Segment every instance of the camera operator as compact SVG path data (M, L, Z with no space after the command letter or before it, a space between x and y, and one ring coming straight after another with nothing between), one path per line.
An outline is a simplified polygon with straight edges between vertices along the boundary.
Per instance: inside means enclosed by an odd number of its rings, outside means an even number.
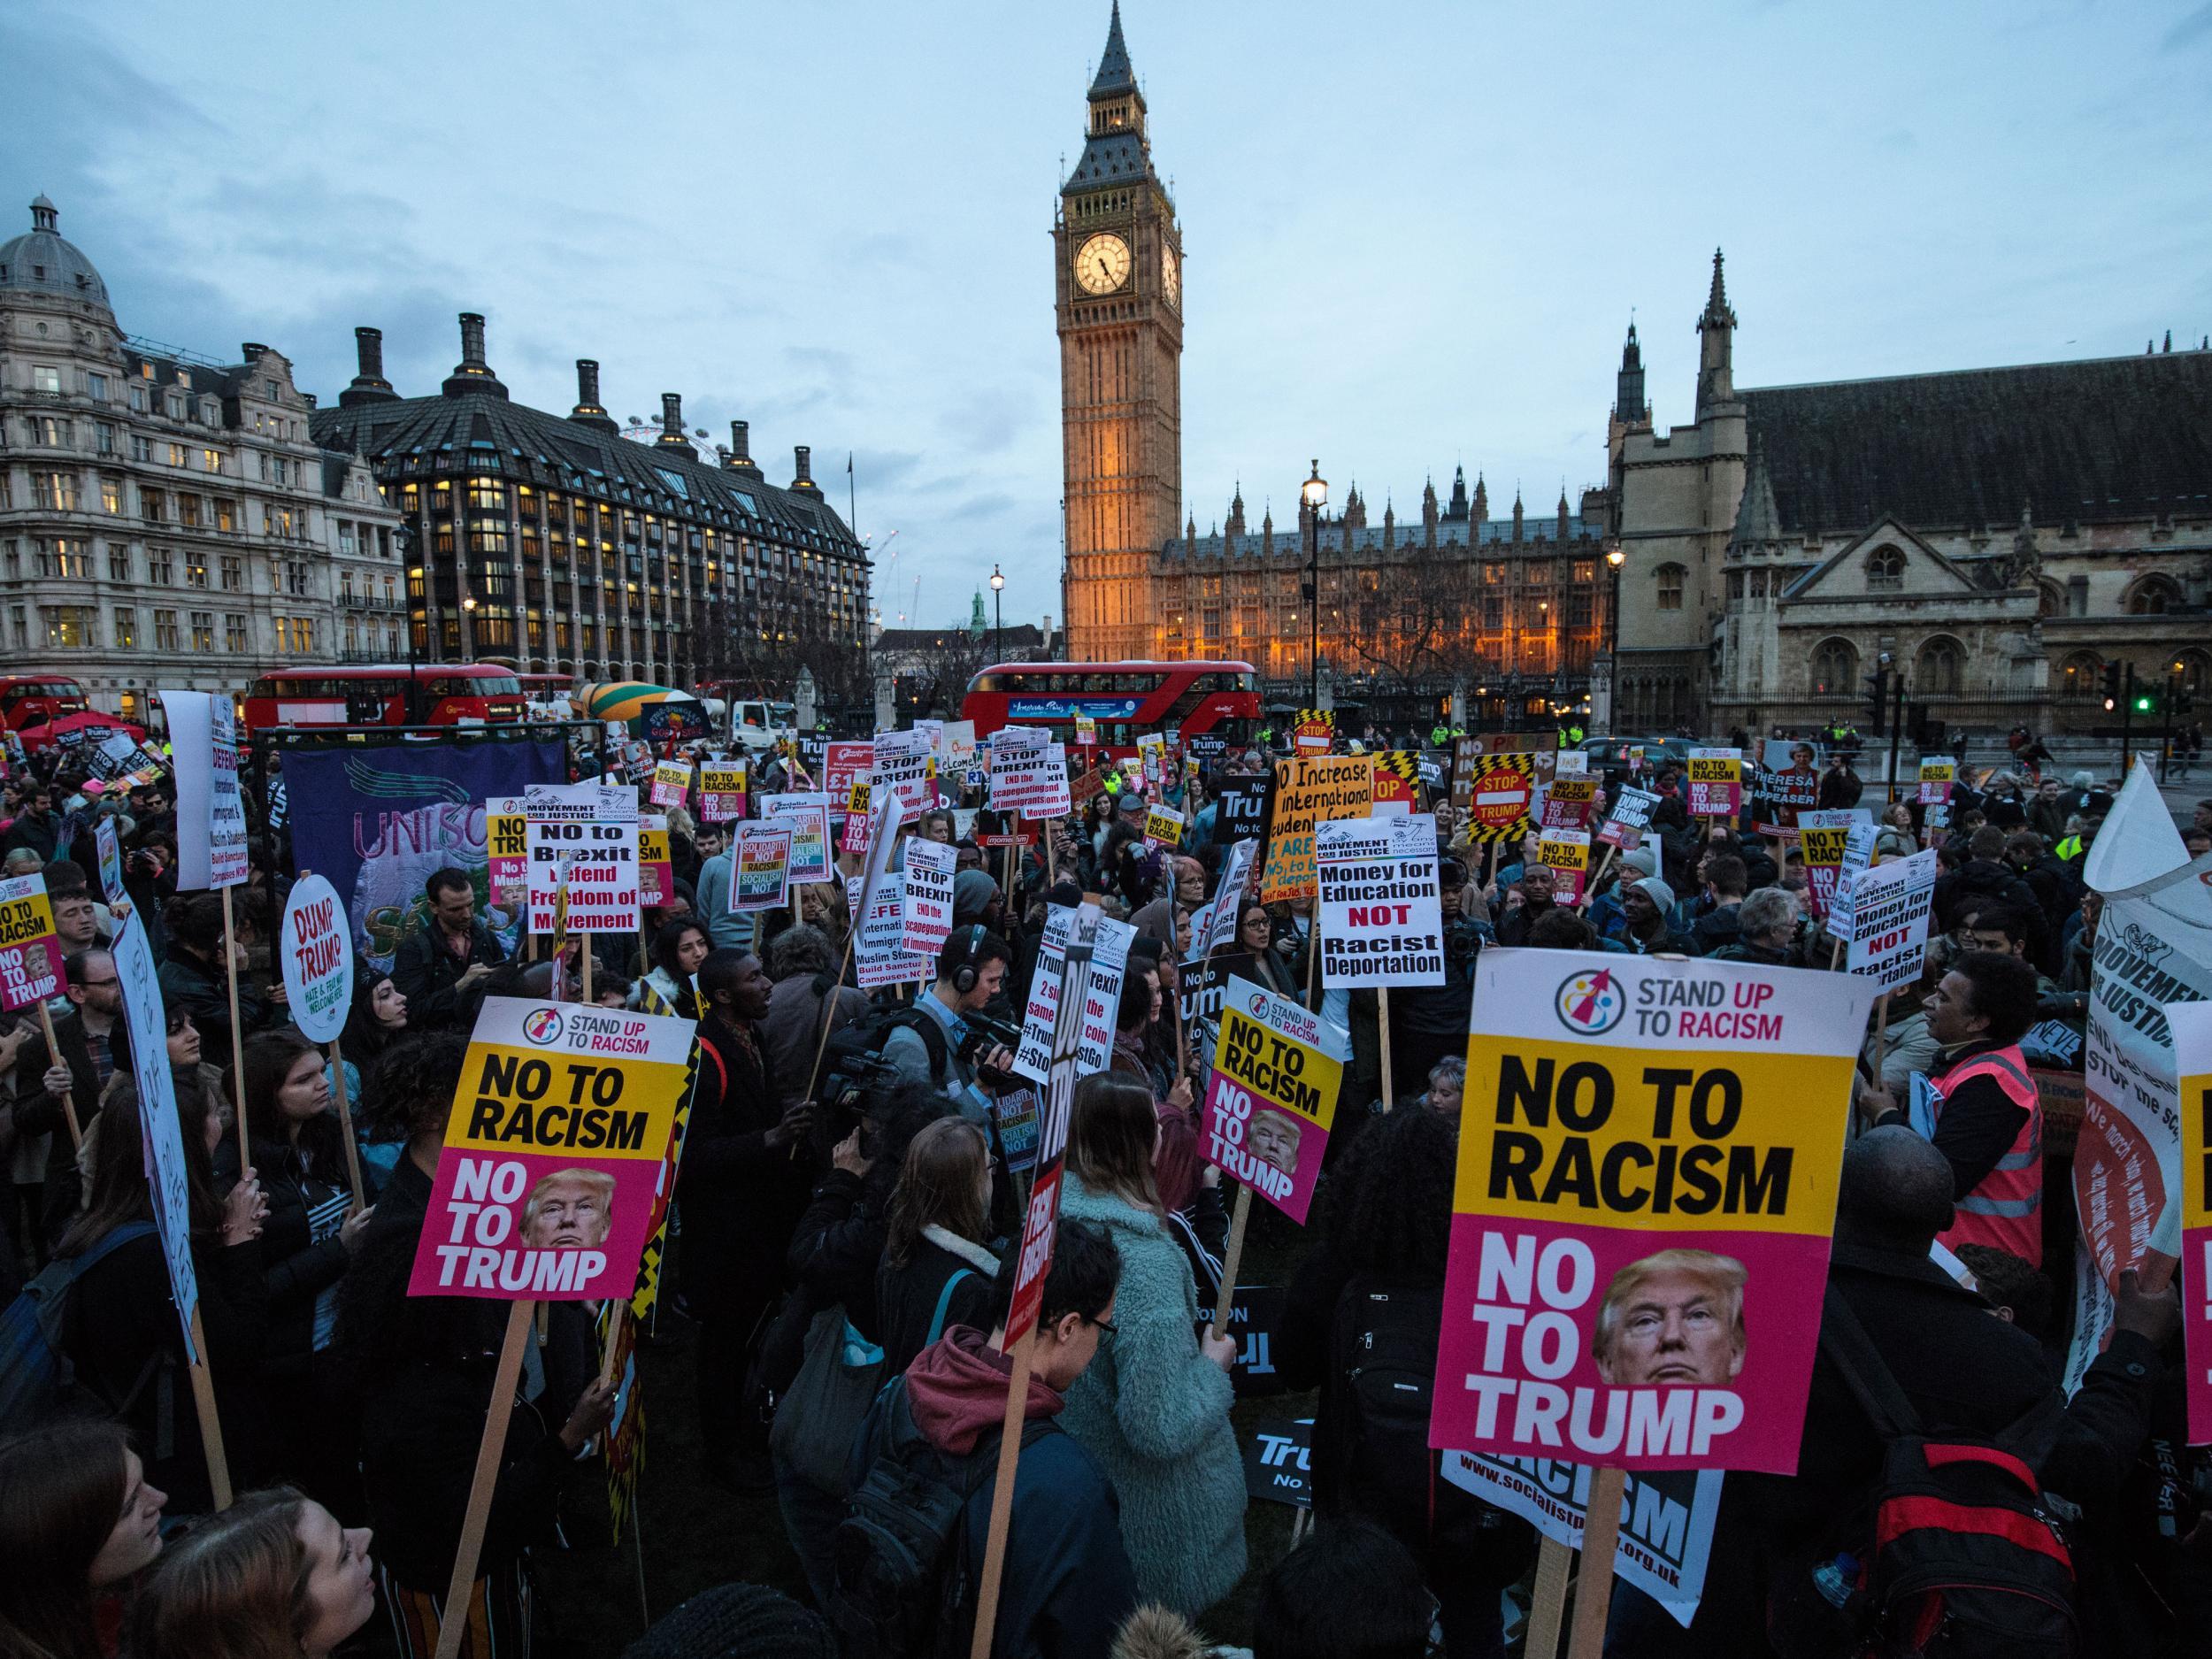
M946 1094L971 1121L988 1125L993 1115L988 1095L1014 1087L1013 1056L983 1011L1002 991L1011 961L1011 950L1002 938L979 924L956 928L940 954L934 987L916 1002L916 1018L894 1028L882 1045L882 1058L904 1078L926 1082Z

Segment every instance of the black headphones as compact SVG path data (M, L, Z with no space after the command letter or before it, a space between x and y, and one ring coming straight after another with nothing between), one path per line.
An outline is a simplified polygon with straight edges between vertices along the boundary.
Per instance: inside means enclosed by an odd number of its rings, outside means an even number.
M979 976L975 963L975 957L987 930L979 923L967 930L962 964L955 972L952 982L956 995L965 995L974 988Z

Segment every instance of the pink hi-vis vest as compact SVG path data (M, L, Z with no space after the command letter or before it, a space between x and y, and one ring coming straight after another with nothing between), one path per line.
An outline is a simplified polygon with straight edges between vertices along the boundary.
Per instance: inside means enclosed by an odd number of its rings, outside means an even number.
M2009 1099L2029 1114L2009 1148L1970 1193L1956 1198L1955 1225L1940 1237L1943 1243L1955 1250L1961 1244L1991 1245L2039 1268L2041 1262L2042 1155L2040 1097L2018 1045L1971 1056L1934 1082L1935 1090L1946 1102L1968 1080L1983 1075L1993 1079Z

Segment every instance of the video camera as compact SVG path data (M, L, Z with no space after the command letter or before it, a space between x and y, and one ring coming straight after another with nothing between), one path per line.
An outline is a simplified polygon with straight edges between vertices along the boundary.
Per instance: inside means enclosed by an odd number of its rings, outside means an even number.
M979 1081L997 1091L1017 1087L1021 1080L1012 1072L980 1064L980 1056L994 1048L1003 1048L1011 1054L1019 1050L1022 1034L1019 1026L979 1012L964 1012L961 1017L968 1028L957 1051L957 1056L963 1063L975 1066Z

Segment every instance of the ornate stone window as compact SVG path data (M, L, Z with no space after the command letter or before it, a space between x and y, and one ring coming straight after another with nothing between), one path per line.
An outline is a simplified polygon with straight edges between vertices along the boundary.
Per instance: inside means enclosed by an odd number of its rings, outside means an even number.
M2099 694L2103 664L2094 652L2084 650L2070 654L2061 664L2057 688L2061 698L2070 701L2087 701Z
M1823 641L1815 650L1812 662L1811 688L1813 695L1830 697L1847 696L1855 694L1858 679L1858 651L1847 639L1832 638Z
M2143 576L2129 591L2125 600L2126 613L2133 615L2158 615L2180 608L2182 598L2180 588L2170 578L2158 574Z
M1656 608L1662 611L1678 611L1682 609L1686 568L1681 565L1670 563L1658 567L1655 572L1656 587Z
M1942 635L1924 642L1916 657L1912 689L1922 695L1958 696L1962 692L1963 653L1957 641Z
M1902 589L1905 561L1903 552L1893 546L1885 546L1876 549L1868 557L1866 567L1866 583L1870 591L1896 592Z

